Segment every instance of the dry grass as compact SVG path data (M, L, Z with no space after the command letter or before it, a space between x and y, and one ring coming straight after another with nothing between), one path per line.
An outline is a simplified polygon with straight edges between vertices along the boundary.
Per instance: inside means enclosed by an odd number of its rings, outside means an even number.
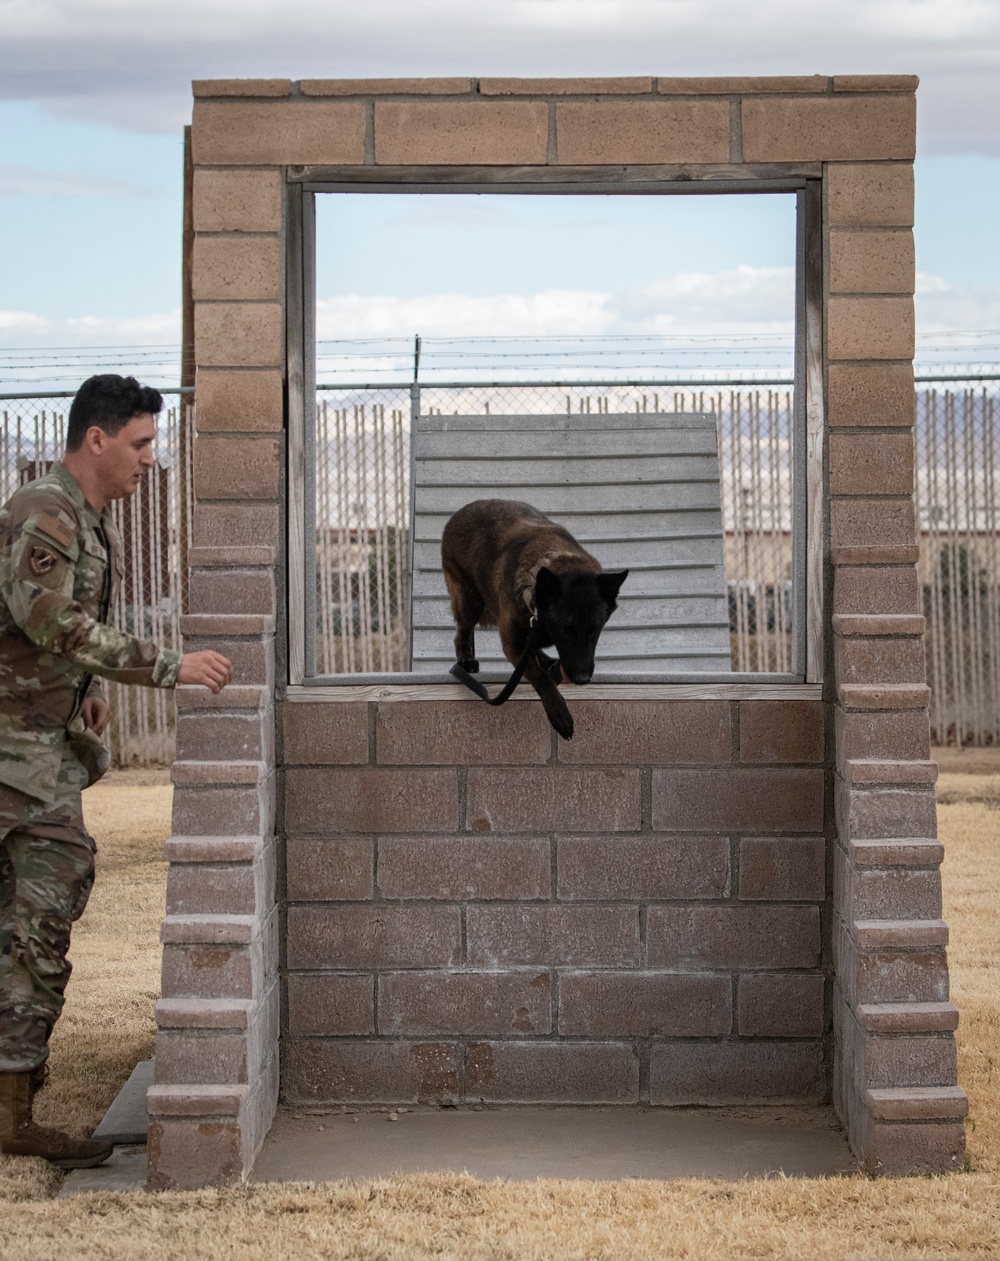
M484 1183L463 1176L409 1176L354 1184L245 1186L221 1192L93 1195L52 1202L60 1178L41 1162L0 1160L0 1258L21 1261L131 1257L136 1261L202 1258L279 1261L317 1257L358 1261L583 1261L625 1258L992 1258L1000 1255L1000 1136L996 1092L1000 1037L1000 813L990 809L976 777L996 774L995 765L972 763L968 777L949 766L942 776L941 832L946 844L946 915L952 926L951 960L954 994L963 1014L959 1037L961 1079L973 1102L969 1142L972 1172L933 1178L873 1181L860 1177L722 1183L706 1180L606 1183L559 1181ZM132 786L126 794L113 785L89 793L90 821L102 847L102 872L94 900L73 941L77 973L52 1053L57 1082L44 1106L83 1125L93 1122L137 1058L150 1054L152 1026L148 1008L157 983L156 929L163 899L159 843L165 834L169 788Z

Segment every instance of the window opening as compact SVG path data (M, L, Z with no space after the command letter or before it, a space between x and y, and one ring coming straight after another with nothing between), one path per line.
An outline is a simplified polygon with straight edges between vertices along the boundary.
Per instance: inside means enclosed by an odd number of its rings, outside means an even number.
M563 522L608 568L628 565L633 572L599 646L597 682L803 677L804 463L801 193L723 197L583 197L421 194L368 195L354 191L318 197L315 344L316 404L306 412L307 573L304 597L305 678L325 682L415 682L446 677L452 626L435 553L448 506L435 483L449 482L455 507L479 497L535 498L549 492L556 510L600 486L623 510L603 537L585 512ZM528 204L542 207L524 266L536 283L535 294L495 292L511 251L475 270L474 242L514 240ZM590 246L605 244L589 274L577 240L539 276L540 235L557 253L559 215ZM684 225L700 215L712 221L695 236L688 271L662 275L683 256ZM486 682L509 672L497 646L483 661ZM667 570L686 580L655 591L650 578ZM613 232L629 235L629 248L608 259ZM541 472L531 450L566 455ZM564 333L596 317L608 333ZM674 478L665 475L664 441L674 445ZM682 528L669 530L656 509L670 509ZM655 225L673 244L657 257ZM685 517L669 494L698 503ZM710 272L713 245L722 264L748 260ZM559 289L574 274L595 282ZM587 214L604 214L607 224L587 227ZM602 290L619 269L619 291ZM525 283L515 266L506 288ZM498 228L497 207L513 222Z

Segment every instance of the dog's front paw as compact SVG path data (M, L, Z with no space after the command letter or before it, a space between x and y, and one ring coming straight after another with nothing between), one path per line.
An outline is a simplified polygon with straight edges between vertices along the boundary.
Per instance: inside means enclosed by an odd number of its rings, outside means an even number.
M479 672L480 668L480 664L478 660L473 658L469 658L459 661L459 664L466 672L474 674Z
M551 725L562 738L568 740L572 738L574 733L574 722L568 707L564 706L560 709L547 711Z

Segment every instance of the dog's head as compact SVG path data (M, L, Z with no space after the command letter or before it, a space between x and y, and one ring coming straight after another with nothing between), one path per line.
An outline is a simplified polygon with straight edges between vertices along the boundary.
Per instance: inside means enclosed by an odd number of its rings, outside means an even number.
M557 573L544 566L538 571L535 588L535 604L541 625L550 634L566 679L575 684L587 684L593 675L595 650L604 625L616 607L618 591L628 574L628 570L597 573Z

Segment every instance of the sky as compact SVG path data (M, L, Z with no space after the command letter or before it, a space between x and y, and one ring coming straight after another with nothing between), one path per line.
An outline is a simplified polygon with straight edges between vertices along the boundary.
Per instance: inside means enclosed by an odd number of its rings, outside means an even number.
M93 368L119 363L158 383L174 381L179 338L182 127L190 117L190 79L247 76L332 77L464 75L919 73L917 181L918 355L928 362L1000 361L1000 257L994 227L1000 196L1000 0L681 0L154 0L0 0L0 230L4 246L0 283L0 392L67 386ZM320 210L318 326L330 367L364 368L358 347L328 344L349 339L480 337L643 337L668 349L701 338L774 364L790 329L791 198L411 198L323 198Z

